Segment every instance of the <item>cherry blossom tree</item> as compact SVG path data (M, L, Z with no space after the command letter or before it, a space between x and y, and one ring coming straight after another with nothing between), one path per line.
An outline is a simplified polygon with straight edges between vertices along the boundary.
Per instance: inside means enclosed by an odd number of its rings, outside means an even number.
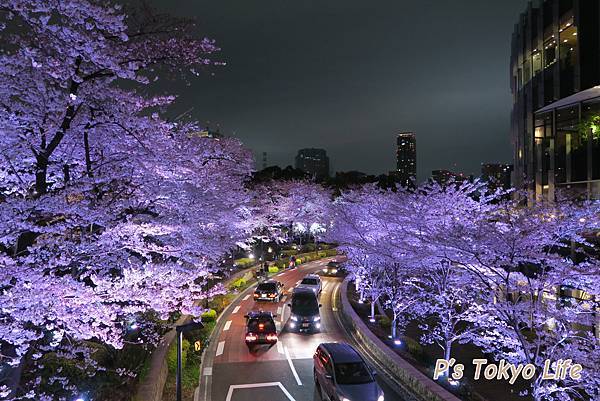
M366 270L375 268L386 273L385 304L394 318L430 316L423 340L438 344L449 357L454 343L472 342L497 358L504 358L514 363L533 363L539 374L531 381L531 393L536 400L564 400L598 396L598 341L591 330L597 323L597 303L600 279L598 253L589 239L599 228L599 206L596 202L541 204L525 207L509 199L503 191L490 191L484 184L464 182L447 185L426 184L411 194L378 191L368 187L343 194L335 203L334 223L330 234L346 251L356 268L354 276L368 277ZM545 360L555 360L570 359L585 366L581 380L541 380ZM368 291L369 285L362 282L361 287ZM364 263L365 255L369 255L369 263Z
M192 21L172 18L142 5L133 5L126 10L112 2L87 0L47 1L1 0L0 5L0 33L3 43L10 44L0 52L0 169L3 196L0 205L0 347L2 354L0 362L17 366L15 380L0 391L3 396L19 396L32 399L51 399L69 396L75 393L77 385L50 377L52 384L38 380L19 383L21 369L42 369L45 354L70 353L86 339L119 349L127 340L129 322L152 310L161 319L167 319L173 311L198 316L200 310L195 301L223 290L217 287L208 292L202 287L213 261L250 235L249 191L244 188L252 167L251 155L236 139L216 139L199 137L195 123L166 121L161 115L175 98L171 96L148 96L142 87L165 75L182 76L216 64L208 58L217 50L212 41L197 37ZM56 393L38 392L41 385L61 387Z

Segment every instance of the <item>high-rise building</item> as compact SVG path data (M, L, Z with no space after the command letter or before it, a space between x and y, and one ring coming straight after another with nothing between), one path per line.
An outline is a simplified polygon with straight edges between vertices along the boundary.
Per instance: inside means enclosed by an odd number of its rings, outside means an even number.
M325 150L321 149L308 148L299 150L295 160L295 167L301 170L319 180L329 177L329 159Z
M414 187L416 182L417 167L416 160L416 137L414 133L410 132L406 132L397 134L397 149L396 153L397 161L397 173L400 184L406 187Z
M530 199L541 199L554 200L557 190L574 191L588 197L598 197L600 193L600 86L600 0L544 0L529 4L516 25L512 38L511 71L511 89L513 96L513 108L511 116L511 129L514 154L514 187L528 189Z
M509 164L491 163L486 163L481 165L481 178L486 181L490 183L493 187L501 187L508 190L511 186L511 177L513 169L513 165Z
M461 183L467 180L472 180L472 176L467 176L463 173L455 173L451 171L447 170L432 170L431 176L431 180L437 183L442 186L444 186L451 181L455 183Z

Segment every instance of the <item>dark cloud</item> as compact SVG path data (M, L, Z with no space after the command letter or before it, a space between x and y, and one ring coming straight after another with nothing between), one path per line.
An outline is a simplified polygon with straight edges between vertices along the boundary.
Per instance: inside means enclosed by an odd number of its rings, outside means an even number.
M432 169L453 168L470 173L478 173L481 162L510 161L509 115L510 111L509 72L510 41L514 23L527 4L526 0L483 1L479 0L381 0L374 2L351 0L320 1L246 0L183 1L153 0L154 4L171 13L196 17L204 34L215 39L223 50L219 56L228 64L192 82L191 86L170 89L181 93L178 112L193 106L193 116L240 138L257 154L267 151L270 164L290 165L296 152L301 147L321 147L328 150L333 170L359 170L371 173L387 172L395 167L394 137L396 132L410 130L417 132L418 165L419 179L425 179Z

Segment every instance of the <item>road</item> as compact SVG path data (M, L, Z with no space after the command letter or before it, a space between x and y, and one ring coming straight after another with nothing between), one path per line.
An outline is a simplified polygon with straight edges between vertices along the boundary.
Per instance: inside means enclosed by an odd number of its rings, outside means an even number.
M219 337L212 342L205 352L197 400L202 401L257 401L266 400L299 401L316 401L321 400L314 389L312 355L320 342L341 342L348 341L345 332L334 315L337 311L335 297L340 288L342 278L322 277L323 288L320 300L322 329L320 333L310 334L301 334L292 332L287 329L290 312L287 306L292 288L308 273L320 271L331 258L304 264L296 269L281 273L275 278L284 284L286 295L279 303L255 302L252 297L253 288L248 290L233 304L225 311L215 328ZM253 353L249 352L244 341L245 331L245 314L250 311L260 309L277 313L276 321L280 340L270 348L265 347ZM384 391L386 401L406 400L400 396L378 375L377 379Z

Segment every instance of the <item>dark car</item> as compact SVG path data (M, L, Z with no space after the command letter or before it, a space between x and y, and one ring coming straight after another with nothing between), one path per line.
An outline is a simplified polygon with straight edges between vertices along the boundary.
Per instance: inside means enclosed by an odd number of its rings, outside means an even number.
M319 308L322 306L318 303L317 296L313 290L308 288L295 288L292 293L291 303L287 305L291 308L291 313L289 327L293 330L310 332L311 331L319 331L321 327Z
M344 343L322 343L317 348L313 357L315 387L322 399L335 400L384 401L384 394L374 378L374 372L353 347Z
M330 261L324 269L323 267L322 273L323 275L330 276L341 276L346 274L347 273L345 267L341 262L335 261Z
M275 344L278 339L276 327L274 320L275 315L270 312L260 311L257 312L253 311L244 316L247 318L246 327L245 342L251 352L255 346L264 344L271 345Z
M267 280L267 281L260 283L257 287L254 292L254 301L266 301L279 302L283 295L283 290L284 286L281 282L274 280Z

